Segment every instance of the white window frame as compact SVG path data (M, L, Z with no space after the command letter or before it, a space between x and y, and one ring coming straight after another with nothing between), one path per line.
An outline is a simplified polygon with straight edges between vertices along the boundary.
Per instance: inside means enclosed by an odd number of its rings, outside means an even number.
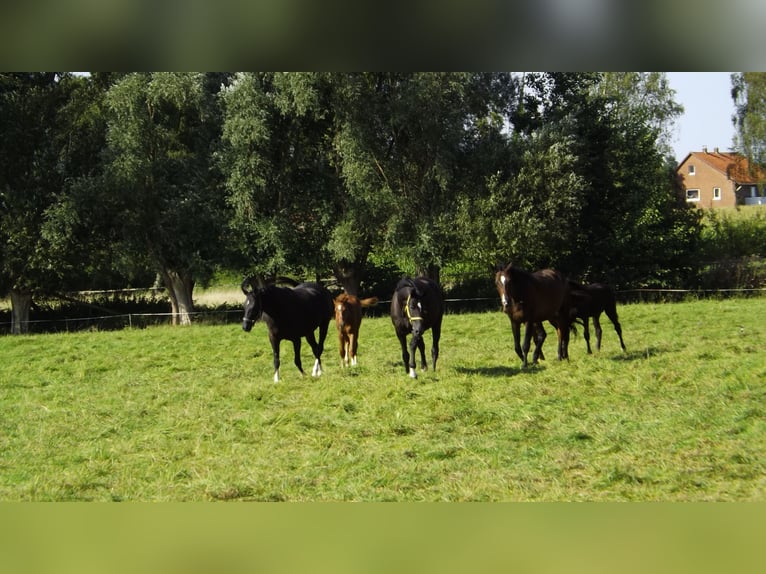
M696 189L687 189L686 192L686 201L689 202L699 202L701 199L700 194L700 190L695 188ZM690 192L696 192L696 197L692 197L690 196Z
M722 195L721 188L719 187L714 187L713 190L713 200L718 201L722 200Z
M691 175L695 175L696 172L694 164L689 164L688 167L688 174Z

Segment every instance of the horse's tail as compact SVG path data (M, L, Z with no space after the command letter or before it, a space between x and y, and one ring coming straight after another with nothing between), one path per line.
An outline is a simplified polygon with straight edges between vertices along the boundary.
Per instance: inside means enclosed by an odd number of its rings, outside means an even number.
M619 324L616 306L616 296L614 290L610 287L607 286L604 291L603 304L604 312L615 326Z
M377 305L378 301L379 301L378 297L369 297L371 298L360 299L359 301L362 307L370 307L376 305Z

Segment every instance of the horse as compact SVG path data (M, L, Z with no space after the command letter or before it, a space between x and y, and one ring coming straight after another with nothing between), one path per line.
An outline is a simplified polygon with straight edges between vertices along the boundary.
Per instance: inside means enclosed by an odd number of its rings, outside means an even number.
M570 291L568 281L559 271L548 269L530 272L514 267L512 263L496 271L495 281L504 312L508 315L511 323L516 353L522 361L524 369L528 366L527 358L533 333L535 340L535 350L533 354L533 364L544 358L542 347L546 335L542 322L547 320L556 328L558 336L558 360L568 359L569 330L572 323L570 316ZM526 324L523 346L520 342L521 323Z
M258 286L251 277L243 282L241 288L246 297L242 327L248 333L257 319L262 318L267 327L269 339L273 351L274 367L274 383L278 382L280 362L279 351L280 342L285 339L290 340L294 348L294 362L301 374L304 375L300 356L301 338L305 337L311 347L315 360L312 376L322 375L321 358L330 321L333 315L333 298L327 289L316 283L301 283L292 288L273 285ZM319 328L319 340L317 341L314 331Z
M607 284L595 283L586 286L570 280L569 284L572 297L572 306L569 318L582 320L588 354L592 354L590 343L589 318L592 318L596 337L596 347L599 351L601 347L602 330L599 320L601 313L604 311L613 324L619 338L622 351L627 351L622 336L622 330L618 318L616 307L616 299L614 291Z
M417 378L415 367L415 348L419 349L421 357L421 368L424 372L427 368L423 335L430 328L432 332L432 367L435 372L439 351L439 345L444 307L444 299L439 285L433 280L426 278L406 278L400 279L393 294L390 309L391 319L402 350L402 357L405 369L411 378ZM408 353L407 336L412 333Z
M359 331L362 318L362 308L376 305L378 301L377 297L361 299L353 295L342 293L334 299L335 313L335 320L339 335L341 364L344 367L357 365L357 355Z

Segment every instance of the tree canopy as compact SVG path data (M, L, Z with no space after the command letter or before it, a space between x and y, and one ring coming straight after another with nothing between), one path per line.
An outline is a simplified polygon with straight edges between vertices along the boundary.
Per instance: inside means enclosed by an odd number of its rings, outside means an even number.
M33 293L155 273L167 287L178 323L190 321L194 284L208 280L216 267L263 275L290 274L326 280L332 274L347 291L358 291L370 267L392 261L406 273L438 276L442 269L460 265L482 275L497 263L511 261L529 268L555 266L582 280L605 280L623 286L679 284L689 278L689 259L699 235L699 220L680 195L667 140L680 109L662 73L159 73L95 74L85 77L54 74L0 74L0 251L1 292L22 294L28 302ZM754 94L754 85L743 75L741 89Z

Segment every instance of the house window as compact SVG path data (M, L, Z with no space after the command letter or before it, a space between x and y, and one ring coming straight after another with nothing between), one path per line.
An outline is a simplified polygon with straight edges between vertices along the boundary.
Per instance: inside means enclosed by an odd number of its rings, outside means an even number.
M695 167L693 164L689 164L688 167L688 174L691 175L695 175Z
M686 200L690 202L696 202L700 201L700 193L699 189L687 189L686 192Z
M713 190L713 200L721 200L721 188L719 187L714 187Z

